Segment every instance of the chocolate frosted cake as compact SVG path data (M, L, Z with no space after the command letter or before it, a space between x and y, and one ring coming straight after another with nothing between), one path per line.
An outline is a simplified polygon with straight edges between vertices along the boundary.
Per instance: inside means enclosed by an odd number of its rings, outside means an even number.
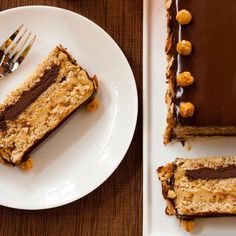
M170 215L174 215L174 214L184 222L185 222L185 226L191 223L191 219L198 217L229 216L236 215L236 205L235 201L236 197L236 157L214 157L210 158L187 159L178 158L172 163L158 168L157 172L162 185L162 193L167 202L166 214Z
M10 94L4 103L0 105L0 157L3 161L14 165L18 165L27 159L29 153L39 144L60 125L75 111L83 105L91 101L95 96L97 89L97 82L96 77L90 78L87 72L78 65L75 60L70 55L64 47L58 46L51 52L45 61L40 64L36 70L20 88Z
M168 60L167 76L168 88L166 96L166 102L168 106L167 127L164 136L164 144L169 143L173 138L184 142L188 137L197 136L225 136L236 135L236 113L234 107L236 99L236 70L235 61L236 49L235 45L236 37L236 27L228 27L236 22L236 6L234 0L215 0L180 0L176 1L168 0L166 2L168 26L168 35L166 49Z

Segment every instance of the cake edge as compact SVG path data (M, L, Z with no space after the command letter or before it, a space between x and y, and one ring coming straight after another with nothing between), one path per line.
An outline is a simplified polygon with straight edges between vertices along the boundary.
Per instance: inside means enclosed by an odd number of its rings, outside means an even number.
M173 32L171 28L171 24L173 20L171 18L171 14L172 0L165 0L165 5L167 13L167 37L166 42L165 51L167 58L166 78L167 84L167 88L165 96L165 102L167 106L167 115L166 119L167 125L165 129L163 137L164 139L164 144L168 144L171 140L175 138L174 128L176 127L176 123L174 115L175 107L173 100L174 94L175 96L174 89L174 72L173 68L175 61L175 57L173 52L174 36Z

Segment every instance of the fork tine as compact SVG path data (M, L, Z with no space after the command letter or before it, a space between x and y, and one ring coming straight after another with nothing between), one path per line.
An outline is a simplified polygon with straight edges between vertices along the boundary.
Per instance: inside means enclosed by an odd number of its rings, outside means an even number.
M26 44L32 33L30 32L27 36L23 41L19 47L17 48L19 49L14 50L14 51L11 56L11 59L12 57L14 61L14 58L18 57L17 56Z
M10 48L8 52L6 50L5 53L6 55L10 55L12 52L13 54L13 52L16 48L21 40L23 38L27 31L27 29L25 29L21 36L20 36L16 42L16 44L15 42L11 48Z
M23 26L23 24L19 27L18 28L5 42L0 46L0 50L5 51L6 49L12 42L16 37L22 28Z
M35 35L31 40L28 45L21 54L17 56L17 54L13 59L13 61L17 61L19 65L20 64L22 63L22 62L26 57L28 53L33 45L35 41L37 36Z

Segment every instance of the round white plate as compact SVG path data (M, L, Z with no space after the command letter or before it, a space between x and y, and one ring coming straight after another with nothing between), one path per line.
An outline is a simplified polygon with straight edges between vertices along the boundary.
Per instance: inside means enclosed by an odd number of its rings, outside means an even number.
M18 168L14 168L0 165L0 184L1 188L0 205L22 209L44 209L59 206L81 198L102 184L112 173L117 167L123 158L131 142L136 124L138 104L136 87L134 77L128 62L120 49L110 36L94 23L78 14L62 9L43 6L27 6L8 10L0 13L0 44L22 23L38 36L36 42L29 55L18 70L0 82L0 102L2 102L8 93L15 88L33 72L36 67L49 53L56 45L61 44L65 46L77 60L80 65L88 70L90 75L96 74L99 79L99 88L98 97L102 104L97 112L91 113L84 110L77 113L64 125L49 138L32 154L35 164L31 171L25 172Z

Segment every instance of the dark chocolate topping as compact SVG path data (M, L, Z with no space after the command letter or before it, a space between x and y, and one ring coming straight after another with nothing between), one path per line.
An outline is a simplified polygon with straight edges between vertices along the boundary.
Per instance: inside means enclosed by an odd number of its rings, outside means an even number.
M205 179L221 179L232 178L236 178L236 165L229 165L231 166L217 168L217 169L206 168L202 168L191 170L187 170L186 169L185 174L190 180Z
M4 126L6 125L6 121L9 120L13 120L19 115L33 102L53 83L54 83L58 75L60 68L59 66L55 65L53 65L51 69L46 70L38 83L28 91L23 92L21 96L16 102L16 103L6 108L0 115L0 129L5 127Z
M235 0L214 0L214 4L212 0L193 0L189 1L183 0L172 1L173 6L170 12L172 21L171 27L174 34L173 50L175 51L175 46L178 41L184 39L190 41L193 46L193 50L190 56L177 56L176 51L174 54L177 61L173 69L176 74L184 71L188 71L194 76L195 80L194 85L184 88L176 88L176 97L174 102L177 106L181 102L191 102L194 104L196 111L193 117L184 119L177 113L177 119L180 125L201 126L236 126L236 111L235 107L236 95L236 49L235 45L236 39L236 27L230 27L236 23L236 4ZM177 10L186 9L190 11L193 17L190 24L182 26L176 23L175 17Z

